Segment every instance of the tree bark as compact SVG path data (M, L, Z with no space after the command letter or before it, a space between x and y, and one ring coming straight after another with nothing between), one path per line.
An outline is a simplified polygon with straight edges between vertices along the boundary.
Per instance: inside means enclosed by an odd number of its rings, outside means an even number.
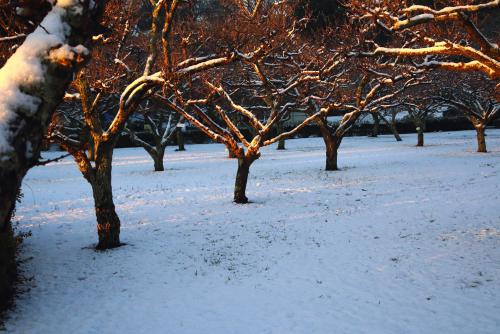
M485 136L485 126L483 125L479 125L475 127L477 136L477 152L481 153L485 153L487 152Z
M248 199L246 196L246 190L249 172L250 167L253 162L253 159L248 157L238 158L238 166L235 183L234 196L234 202L238 204L244 204L248 203Z

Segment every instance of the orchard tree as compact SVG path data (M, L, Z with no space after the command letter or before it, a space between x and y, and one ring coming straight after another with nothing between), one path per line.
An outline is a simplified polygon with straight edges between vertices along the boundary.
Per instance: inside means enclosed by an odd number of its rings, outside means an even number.
M241 55L241 62L221 69L215 69L195 78L189 78L187 82L179 81L174 87L172 96L161 98L166 106L177 111L192 125L198 128L214 141L222 143L226 146L231 156L237 159L238 163L234 192L234 202L242 204L248 202L246 190L250 167L261 156L260 149L295 134L321 114L324 111L317 112L289 131L276 134L275 128L288 114L292 109L301 107L302 99L295 89L310 80L307 65L301 62L302 45L297 40L297 32L301 24L290 15L293 8L287 2L273 3L256 2L262 6L262 12L244 9L234 13L227 23L235 29L226 38L225 42L229 44L237 43L243 40L258 51ZM182 88L188 85L196 85L199 89L186 91ZM242 2L236 2L236 6L242 6Z
M492 83L484 82L480 76L476 76L472 79L468 76L458 75L451 78L455 83L453 88L445 88L441 89L440 94L433 96L435 100L452 109L456 110L465 116L471 123L476 131L477 147L477 152L483 153L487 152L485 133L486 127L499 116L500 105L498 93L494 88Z
M261 156L260 149L297 133L316 118L320 116L324 111L320 111L312 115L289 131L280 133L273 136L273 130L279 121L288 114L290 108L295 107L300 103L286 102L287 91L276 87L265 73L263 69L264 59L270 59L266 57L259 60L250 59L246 60L250 65L244 67L253 69L253 75L238 71L241 76L250 78L251 86L260 87L261 94L256 94L263 102L258 113L255 108L236 102L234 96L238 96L244 101L245 93L243 87L249 85L242 83L230 93L220 84L214 84L207 81L207 97L203 99L193 99L187 100L178 94L170 99L164 99L164 103L184 116L188 121L206 134L209 138L226 146L231 156L237 159L238 163L234 191L234 202L240 204L249 203L246 194L246 189L251 165ZM248 138L244 133L241 124L245 124L252 134ZM233 120L241 119L240 126ZM238 85L232 84L233 88ZM240 94L235 94L241 90Z
M125 132L133 143L145 149L154 161L154 171L164 171L164 157L166 148L168 143L176 132L179 131L177 126L179 119L178 114L173 111L167 111L157 105L151 106L148 100L145 106L139 106L138 111L142 116L141 123L145 125L143 131L136 130L133 126L133 122L129 121L128 125L124 128ZM147 138L152 138L152 140Z
M423 106L417 104L407 103L402 106L404 110L408 113L408 117L412 122L414 124L417 135L417 142L416 147L424 147L424 133L426 129L426 122L428 117L435 111L432 106L428 105Z
M378 119L382 121L389 129L397 141L403 141L397 129L397 124L396 119L401 110L399 108L399 103L394 103L392 104L385 104L381 105L379 109L372 111L377 114Z
M338 164L338 150L344 137L355 124L358 119L364 114L371 114L375 113L387 103L410 87L419 84L421 78L416 75L410 73L406 74L394 74L378 72L366 72L357 83L357 87L352 91L354 98L345 102L329 102L329 99L314 99L311 104L316 110L323 110L320 117L316 117L315 120L319 127L326 146L326 159L325 170L330 171L335 171L339 169ZM342 118L337 124L329 122L328 117L335 114L343 114ZM356 83L354 79L352 84Z

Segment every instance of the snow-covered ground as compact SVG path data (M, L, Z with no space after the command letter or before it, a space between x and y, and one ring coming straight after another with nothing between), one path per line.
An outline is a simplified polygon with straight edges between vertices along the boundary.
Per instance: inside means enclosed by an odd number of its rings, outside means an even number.
M427 147L415 148L415 135L405 135L401 144L389 136L345 138L340 151L341 172L323 172L324 148L320 138L287 141L288 151L281 152L269 147L252 167L247 196L254 202L248 206L231 203L236 161L227 159L222 145L188 145L188 152L174 152L170 147L166 157L167 172L152 173L152 162L142 149L116 149L113 180L117 209L122 221L122 240L127 246L100 254L91 248L97 239L90 186L86 183L70 159L31 170L23 185L24 199L16 214L22 230L34 233L23 246L21 257L23 274L34 279L25 284L16 308L7 315L6 330L13 333L250 333L500 333L500 130L489 130L487 140L489 154L475 154L474 132L426 134Z

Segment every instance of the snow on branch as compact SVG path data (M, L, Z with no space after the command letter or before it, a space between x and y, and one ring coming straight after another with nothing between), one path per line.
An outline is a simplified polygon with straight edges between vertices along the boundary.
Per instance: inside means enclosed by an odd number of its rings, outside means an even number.
M12 142L12 136L17 130L16 125L24 118L33 116L44 102L44 95L53 94L39 87L46 82L50 68L55 66L62 67L71 67L75 64L83 62L88 54L88 50L80 45L73 47L67 44L72 32L70 23L74 18L83 14L84 7L79 0L59 0L35 30L27 36L24 42L9 59L0 71L0 153L8 153L13 151Z
M473 60L469 62L444 62L430 61L420 64L421 66L430 67L439 67L459 71L478 71L482 72L492 79L496 79L500 77L500 62L478 50L468 46L463 46L455 43L447 42L436 42L433 46L418 48L397 48L377 47L374 52L374 54L383 54L397 56L409 57L433 55L463 56Z
M395 13L390 13L385 6L379 6L375 8L365 8L363 18L371 18L379 26L391 32L407 32L411 31L413 36L425 37L424 39L429 46L410 48L407 41L403 47L377 47L373 54L384 54L399 57L442 56L463 56L465 60L445 59L422 63L419 67L436 67L449 70L465 72L475 71L483 73L493 80L500 78L500 49L498 45L490 41L481 31L472 19L477 12L497 11L500 5L500 0L495 0L479 4L471 4L445 7L441 9L436 9L423 5L413 5L402 9ZM466 36L465 40L460 33L452 33L453 42L448 40L436 41L424 34L432 33L432 30L416 30L418 26L433 22L456 22L461 26ZM438 29L450 34L442 25L435 25ZM415 41L413 37L411 45Z

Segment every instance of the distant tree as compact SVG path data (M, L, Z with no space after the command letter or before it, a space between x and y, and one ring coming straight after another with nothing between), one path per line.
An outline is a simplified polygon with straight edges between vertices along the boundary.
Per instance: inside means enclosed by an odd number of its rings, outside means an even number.
M398 103L394 104L389 104L381 105L379 109L372 111L377 114L377 118L384 123L389 129L394 136L397 141L403 141L397 129L396 117L400 113L399 104ZM387 118L390 117L390 119Z
M159 109L158 105L153 106L147 105L143 107L139 107L139 113L143 116L143 120L141 123L145 126L142 131L135 130L130 121L128 126L124 129L133 143L145 149L154 161L154 171L164 171L164 161L163 163L166 148L168 143L176 132L179 118L178 114L173 111L167 111ZM147 139L146 137L151 137L152 141Z
M439 95L434 95L433 99L439 101L444 105L456 110L464 115L471 123L476 131L477 145L477 152L483 153L487 152L485 133L486 127L499 116L500 102L498 96L498 92L493 89L494 83L486 84L479 75L472 78L469 76L465 77L462 75L449 78L454 81L454 88L441 88Z

